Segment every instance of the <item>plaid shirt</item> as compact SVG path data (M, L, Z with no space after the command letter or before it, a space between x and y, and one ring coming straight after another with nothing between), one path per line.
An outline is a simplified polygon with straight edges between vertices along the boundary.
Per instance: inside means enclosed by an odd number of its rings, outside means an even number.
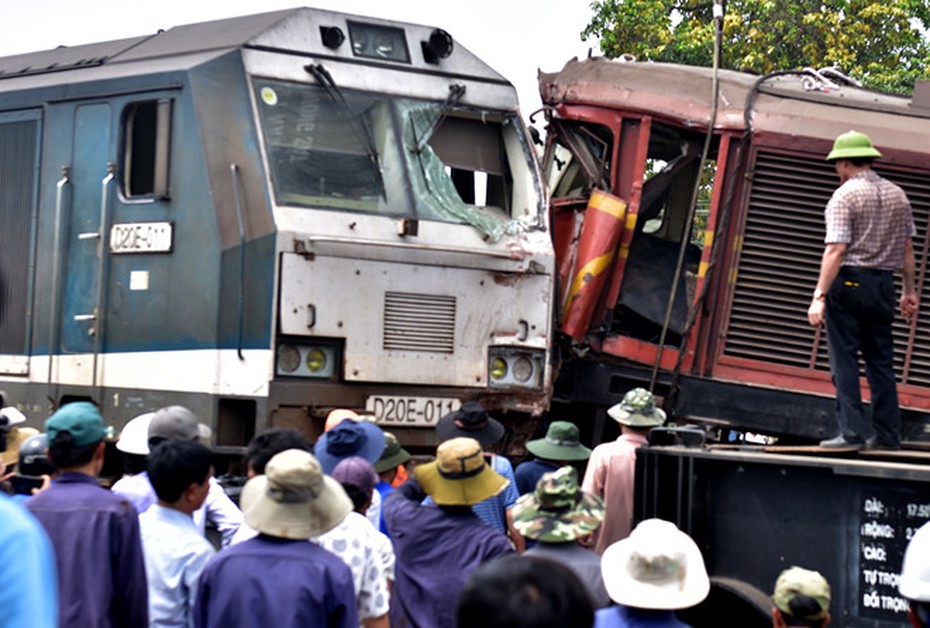
M910 204L903 190L871 170L867 170L852 177L840 186L834 193L826 207L826 243L846 243L848 247L843 266L898 270L903 266L905 241L917 233Z

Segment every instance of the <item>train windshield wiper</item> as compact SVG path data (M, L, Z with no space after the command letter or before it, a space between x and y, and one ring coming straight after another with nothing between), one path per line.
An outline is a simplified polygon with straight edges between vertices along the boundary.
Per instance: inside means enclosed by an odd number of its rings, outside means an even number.
M356 116L330 74L322 64L304 66L305 70L314 77L333 102L355 134L359 142L364 148L377 178L379 189L382 199L387 200L386 191L381 166L380 157L375 144L373 132L364 116Z

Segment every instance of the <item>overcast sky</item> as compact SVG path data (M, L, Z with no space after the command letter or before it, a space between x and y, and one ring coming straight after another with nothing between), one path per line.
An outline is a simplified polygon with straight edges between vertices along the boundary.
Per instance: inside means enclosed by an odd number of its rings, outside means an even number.
M597 55L597 41L582 42L580 34L592 16L589 0L334 0L159 0L143 2L132 0L2 0L4 17L0 22L0 56L53 48L59 45L74 45L149 34L178 25L302 6L308 6L436 26L445 29L461 44L483 59L517 86L524 117L538 108L540 102L536 85L537 68L550 72L560 69L572 56L585 57L591 47Z

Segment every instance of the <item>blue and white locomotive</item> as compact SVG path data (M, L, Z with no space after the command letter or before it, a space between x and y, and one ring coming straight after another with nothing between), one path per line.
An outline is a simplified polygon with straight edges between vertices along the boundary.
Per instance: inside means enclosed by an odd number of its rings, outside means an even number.
M492 409L538 414L547 407L551 378L549 359L553 258L543 183L511 84L440 29L310 9L296 9L172 28L152 35L0 58L0 390L36 423L68 399L93 399L116 429L139 413L174 402L187 405L213 426L218 446L240 447L265 426L294 426L313 436L330 408L368 410L412 444L430 444L434 421L466 400L479 399Z

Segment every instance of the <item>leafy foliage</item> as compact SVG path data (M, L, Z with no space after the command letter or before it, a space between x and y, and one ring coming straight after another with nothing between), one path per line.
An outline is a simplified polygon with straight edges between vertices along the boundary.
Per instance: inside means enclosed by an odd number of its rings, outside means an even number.
M721 66L760 74L778 70L833 66L873 88L890 91L909 92L917 79L930 79L930 41L927 34L930 23L930 4L925 0L729 0L726 5ZM637 59L708 66L712 64L713 45L712 0L592 0L594 15L581 37L598 36L602 53L610 58L632 53Z

